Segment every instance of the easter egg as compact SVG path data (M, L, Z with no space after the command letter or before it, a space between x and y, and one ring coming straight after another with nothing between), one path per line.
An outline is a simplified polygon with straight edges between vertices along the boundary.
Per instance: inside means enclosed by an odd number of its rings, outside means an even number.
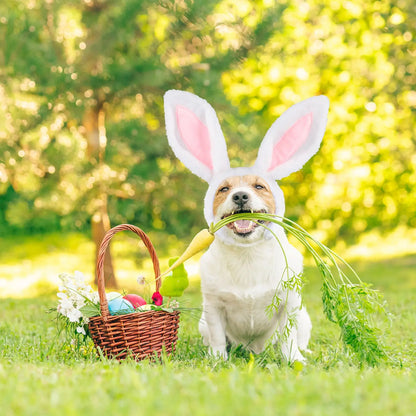
M106 293L106 297L108 302L109 302L114 299L118 298L122 298L122 294L121 294L117 292L108 292L110 293Z
M137 308L147 303L141 296L134 294L129 294L123 297L123 298L127 300L132 304L134 308Z
M143 311L148 311L153 310L153 306L155 305L150 304L146 304L141 306L137 309L140 311L145 312Z
M180 297L188 286L189 285L188 274L183 264L182 264L173 269L172 274L167 276L164 280L160 289L160 293L162 296L173 297ZM176 258L169 259L169 266L173 265L179 257L174 257Z
M120 297L118 297L108 302L108 306L110 314L113 315L127 314L135 311L132 304L127 300Z

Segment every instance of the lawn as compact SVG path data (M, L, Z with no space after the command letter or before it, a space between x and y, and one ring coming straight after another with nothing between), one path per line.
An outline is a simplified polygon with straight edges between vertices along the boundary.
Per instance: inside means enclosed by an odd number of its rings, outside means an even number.
M0 300L0 407L2 415L104 415L226 415L350 415L354 414L383 415L413 415L416 399L415 347L416 303L415 255L409 255L374 261L362 260L353 262L361 277L383 292L393 315L391 324L386 330L385 341L394 359L375 368L359 365L341 345L337 328L323 317L320 296L320 278L312 267L307 267L305 275L308 281L304 290L304 298L314 324L308 363L303 369L293 368L281 363L277 351L271 350L254 357L238 349L232 351L230 359L226 362L208 357L198 335L198 310L182 314L179 338L176 354L157 363L128 361L121 363L97 358L91 344L79 349L65 342L65 337L58 333L54 315L46 312L56 305L56 297L51 293L53 282L43 286L37 282L38 291L34 297L8 295ZM3 279L18 287L12 275L7 275L4 270L20 271L27 278L22 259L29 256L32 269L40 273L46 258L29 253L27 249L7 244L13 256L2 258L0 269ZM51 236L43 238L43 244L49 248L49 261L62 256L62 264L66 255L78 260L80 268L89 268L77 255L79 249L85 255L92 247L79 236L70 236L73 245L58 244ZM185 306L200 307L200 297L198 279L194 279L182 302ZM135 264L132 260L122 259L118 266L125 274Z

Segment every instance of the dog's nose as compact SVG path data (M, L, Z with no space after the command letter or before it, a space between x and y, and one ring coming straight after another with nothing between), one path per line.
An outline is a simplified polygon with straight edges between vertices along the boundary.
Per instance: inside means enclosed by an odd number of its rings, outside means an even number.
M249 198L249 195L245 192L236 192L232 197L233 202L240 207L241 207L248 202Z

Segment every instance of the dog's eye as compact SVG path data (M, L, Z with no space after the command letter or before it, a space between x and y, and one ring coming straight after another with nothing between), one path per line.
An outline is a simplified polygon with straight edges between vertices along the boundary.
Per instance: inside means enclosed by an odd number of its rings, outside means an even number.
M221 188L220 188L218 192L219 192L223 193L228 191L229 189L229 187L225 186Z
M262 190L260 189L265 189L265 187L259 184L257 184L253 187L255 187L255 189Z

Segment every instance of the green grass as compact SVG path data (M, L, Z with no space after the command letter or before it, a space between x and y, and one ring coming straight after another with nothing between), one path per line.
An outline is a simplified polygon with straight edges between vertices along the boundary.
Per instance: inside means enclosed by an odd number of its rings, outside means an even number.
M78 349L66 343L63 334L59 335L53 315L45 312L56 304L56 298L50 294L31 298L0 298L0 407L2 415L157 415L327 415L413 415L416 398L416 340L414 336L416 323L416 281L415 277L416 255L410 255L375 262L361 261L353 263L363 280L371 283L383 292L393 315L391 326L386 329L386 343L394 360L374 368L357 364L340 342L337 328L323 317L320 295L320 278L315 269L307 267L305 275L308 281L304 291L304 299L314 325L310 347L313 352L308 357L308 364L301 370L282 364L276 350L270 350L253 358L245 352L238 349L233 350L227 362L208 357L198 334L198 312L182 314L176 354L158 363L128 361L121 363L98 359L91 345ZM186 306L200 307L201 296L198 283L195 279L185 295L182 304ZM31 263L38 266L40 259L33 254ZM53 255L62 255L60 247L54 247ZM10 258L7 266L14 266Z

